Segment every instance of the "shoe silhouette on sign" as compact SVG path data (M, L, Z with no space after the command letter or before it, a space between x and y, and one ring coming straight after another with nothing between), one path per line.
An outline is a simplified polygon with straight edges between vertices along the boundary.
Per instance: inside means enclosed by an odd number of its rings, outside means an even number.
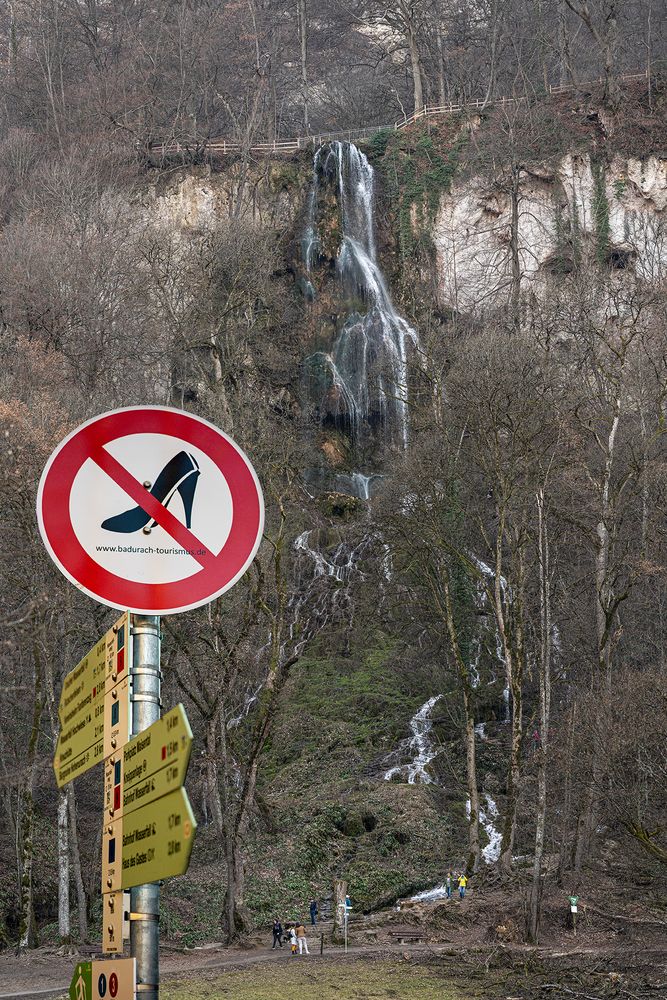
M197 461L191 454L181 451L174 456L162 469L149 493L166 508L177 491L180 495L184 509L187 529L190 529L193 500L200 471ZM149 529L157 524L140 505L108 518L102 522L101 527L110 531L122 533L133 533L149 525Z

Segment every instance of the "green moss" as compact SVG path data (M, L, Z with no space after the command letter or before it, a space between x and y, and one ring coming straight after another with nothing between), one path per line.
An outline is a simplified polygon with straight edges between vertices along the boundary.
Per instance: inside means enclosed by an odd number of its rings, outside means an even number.
M374 159L382 157L386 151L388 143L395 133L395 130L391 128L382 128L369 139L367 144L370 157Z
M617 201L621 201L624 194L627 188L627 179L625 177L617 179L613 182L614 194Z
M591 166L594 184L593 201L593 214L595 229L595 241L596 259L599 265L605 265L608 261L610 241L610 230L609 207L606 192L606 169L603 163L592 161Z
M435 143L431 134L425 129L415 136L404 132L394 132L382 139L383 154L380 164L388 200L395 213L398 242L401 255L405 260L417 254L431 254L432 244L429 232L443 194L449 191L458 166L461 148L468 138L460 136L446 149Z

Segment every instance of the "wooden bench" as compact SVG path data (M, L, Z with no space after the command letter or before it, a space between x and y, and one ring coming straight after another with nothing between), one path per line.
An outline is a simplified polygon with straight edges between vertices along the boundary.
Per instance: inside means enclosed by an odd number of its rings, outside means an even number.
M389 936L400 944L420 943L424 940L425 934L421 931L416 929L412 930L405 929L403 930L393 930L389 931Z

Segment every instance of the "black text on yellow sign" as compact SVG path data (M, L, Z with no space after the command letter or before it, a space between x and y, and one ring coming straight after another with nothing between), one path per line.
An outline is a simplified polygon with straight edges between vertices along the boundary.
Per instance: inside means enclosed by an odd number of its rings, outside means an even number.
M103 827L103 892L118 890L182 874L187 870L197 826L187 794L182 787L148 804Z
M103 760L105 755L104 737L105 727L104 709L105 695L128 675L131 658L131 647L129 631L129 616L126 612L65 678L58 709L60 731L53 764L57 785L62 787Z

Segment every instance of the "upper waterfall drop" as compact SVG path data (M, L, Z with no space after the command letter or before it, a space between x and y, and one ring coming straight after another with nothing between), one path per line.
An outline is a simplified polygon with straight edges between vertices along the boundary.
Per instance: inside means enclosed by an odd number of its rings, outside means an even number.
M308 217L302 241L302 257L306 273L305 294L310 301L315 300L314 271L323 252L318 219L319 196L324 184L328 183L335 192L340 220L340 236L336 262L336 271L344 308L330 349L317 351L307 359L311 374L318 383L317 400L321 415L348 427L352 438L357 442L371 425L379 423L392 441L405 448L408 442L408 346L418 347L417 333L395 310L384 276L377 260L374 218L375 182L374 171L366 156L352 143L333 142L318 149L314 158L312 187L308 202Z

